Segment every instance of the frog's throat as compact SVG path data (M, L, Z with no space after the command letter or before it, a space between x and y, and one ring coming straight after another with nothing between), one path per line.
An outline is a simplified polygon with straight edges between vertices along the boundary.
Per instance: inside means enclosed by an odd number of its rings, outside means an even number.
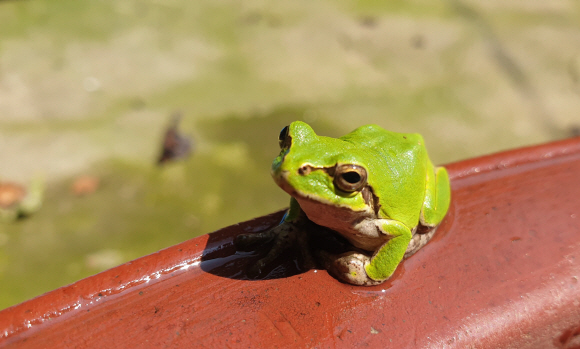
M300 201L300 199L304 199L325 205L329 207L337 207L350 210L358 213L362 217L369 218L367 217L377 218L380 207L379 200L374 193L371 187L367 185L361 192L365 203L364 207L361 209L353 209L353 207L346 204L338 204L317 195L310 194L296 189L290 185L287 179L288 171L281 171L274 176L274 179L278 186L279 186L290 195Z

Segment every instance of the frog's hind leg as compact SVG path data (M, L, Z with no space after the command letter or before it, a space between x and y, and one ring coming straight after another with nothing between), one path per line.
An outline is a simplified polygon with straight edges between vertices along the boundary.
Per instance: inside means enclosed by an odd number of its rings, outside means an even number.
M450 202L450 188L448 175L446 169L443 167L434 168L430 165L431 170L427 170L426 193L418 225L413 231L413 236L405 253L404 258L411 256L430 241L447 212Z
M431 164L432 170L427 170L426 193L420 217L420 224L429 227L436 227L442 221L446 214L450 203L450 185L447 170L443 167L433 168Z
M412 255L428 243L435 233L438 226L433 227L429 227L420 225L413 230L413 236L409 244L405 253L404 258L407 258Z

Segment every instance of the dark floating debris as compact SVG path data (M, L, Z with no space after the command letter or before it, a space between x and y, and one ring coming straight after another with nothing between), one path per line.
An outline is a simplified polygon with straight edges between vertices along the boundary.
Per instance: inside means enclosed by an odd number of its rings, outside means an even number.
M168 162L183 159L189 156L192 150L192 143L191 139L181 134L178 128L182 116L180 112L177 112L172 115L171 123L166 130L163 140L161 153L157 161L157 165L162 165Z

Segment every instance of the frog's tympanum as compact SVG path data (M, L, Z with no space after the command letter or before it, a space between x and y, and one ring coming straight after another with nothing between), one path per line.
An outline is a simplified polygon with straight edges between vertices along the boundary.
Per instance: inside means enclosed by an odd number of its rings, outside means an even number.
M363 126L340 138L320 137L304 122L296 121L282 130L279 137L280 153L273 161L271 173L276 183L291 196L290 207L281 224L264 233L239 235L234 242L238 248L242 249L259 242L274 241L268 254L249 269L249 274L257 275L289 245L296 244L303 250L304 263L310 267L314 265L311 255L315 255L325 269L339 280L356 285L376 285L390 278L400 262L406 257L414 253L428 242L448 211L450 200L450 185L446 168L434 166L429 158L421 135L391 132L374 125ZM320 248L311 253L310 239L317 229L322 230L331 230L344 238L349 246L348 251L335 254Z

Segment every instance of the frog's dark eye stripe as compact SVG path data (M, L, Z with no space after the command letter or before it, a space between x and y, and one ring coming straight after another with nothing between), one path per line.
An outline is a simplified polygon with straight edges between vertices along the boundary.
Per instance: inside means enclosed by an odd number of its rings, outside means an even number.
M344 165L338 165L335 172L334 177L334 182L336 186L339 189L345 192L353 192L362 190L366 184L367 180L367 174L366 169L362 167L357 165L349 164Z

